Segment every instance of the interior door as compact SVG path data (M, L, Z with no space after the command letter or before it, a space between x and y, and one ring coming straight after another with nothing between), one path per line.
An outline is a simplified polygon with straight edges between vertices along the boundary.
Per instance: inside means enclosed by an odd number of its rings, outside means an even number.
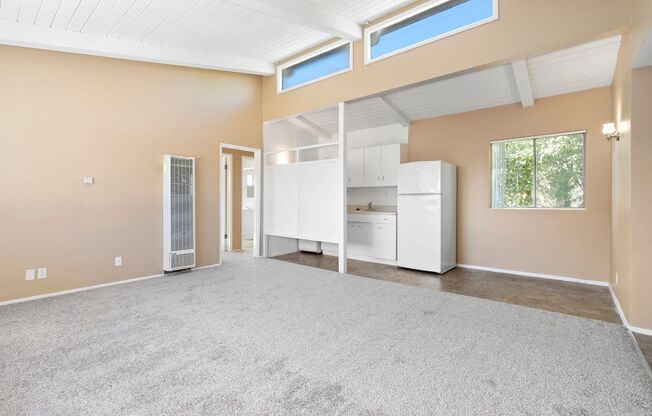
M398 195L398 262L399 266L421 270L432 271L441 273L441 195L435 194L421 194L419 195Z
M356 148L354 149L349 149L348 153L347 166L347 174L348 178L347 185L349 187L360 187L364 186L364 148Z
M372 147L364 148L364 186L382 186L382 150L380 146L376 147Z
M383 186L397 186L398 182L398 171L400 163L400 144L393 144L391 145L386 145L381 147L382 153L381 160L382 158L382 166L381 181Z

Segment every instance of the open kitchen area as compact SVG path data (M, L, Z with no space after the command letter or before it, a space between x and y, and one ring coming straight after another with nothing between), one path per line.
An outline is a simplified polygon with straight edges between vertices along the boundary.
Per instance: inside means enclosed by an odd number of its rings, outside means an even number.
M389 101L381 97L372 97L364 100L269 123L265 127L265 198L264 235L268 257L301 251L340 257L341 266L345 268L348 259L439 273L444 273L456 266L456 169L454 165L439 161L424 161L409 163L408 152L409 120Z

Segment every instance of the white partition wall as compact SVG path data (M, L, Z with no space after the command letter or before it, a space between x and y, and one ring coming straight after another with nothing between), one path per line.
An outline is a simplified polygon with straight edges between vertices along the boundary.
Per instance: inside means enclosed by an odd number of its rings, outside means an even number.
M299 238L309 240L333 243L338 243L340 238L338 231L339 223L337 214L340 209L338 202L341 191L339 185L338 162L337 158L303 163L298 163L299 185L298 218L299 222L298 231Z
M265 234L286 237L296 237L299 232L299 223L298 219L299 211L299 169L296 163L290 164L266 166L265 171L264 214Z
M265 160L263 189L264 199L264 232L267 255L285 252L295 244L289 244L288 240L306 240L337 244L341 253L346 244L346 162L346 147L342 133L344 105L289 119L266 123L264 129ZM346 272L346 255L340 255L340 272ZM329 120L321 124L311 120Z

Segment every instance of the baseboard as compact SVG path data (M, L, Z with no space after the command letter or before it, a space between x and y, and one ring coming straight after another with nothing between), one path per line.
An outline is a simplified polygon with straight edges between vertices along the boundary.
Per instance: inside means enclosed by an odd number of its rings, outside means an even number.
M60 291L10 300L0 302L0 306L26 302L41 299L75 293L101 288L147 280L164 276L163 272L158 274L111 282L95 285ZM219 264L213 264L190 269L193 270L199 270L211 268L219 266Z
M628 321L626 317L618 299L611 285L612 284L608 284L609 290L610 292L618 313L625 327L631 331L637 333L645 335L652 336L652 330L638 327L631 325Z
M536 273L494 268L481 266L462 264L457 264L457 267L463 268L501 273L519 276L538 278L583 284L597 286L601 286L605 287L609 286L609 282L596 281L594 280L582 279L564 276Z
M213 268L221 266L221 262L219 263L208 265L202 266L193 268L192 270L201 270L206 269Z

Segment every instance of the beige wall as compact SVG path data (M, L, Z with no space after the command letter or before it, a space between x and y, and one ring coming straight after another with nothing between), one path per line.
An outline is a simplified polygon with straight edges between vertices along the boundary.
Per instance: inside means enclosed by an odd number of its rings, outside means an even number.
M631 42L630 34L624 34L622 40L612 90L612 118L621 134L620 141L612 141L612 230L610 283L621 305L626 316L629 316L631 280L630 270L631 190L631 73L629 50Z
M262 145L261 77L28 49L0 46L0 129L3 161L0 165L0 301L160 273L162 268L162 158L166 153L197 157L197 260L199 266L218 263L219 209L219 142L258 147ZM25 269L48 267L48 279L25 282ZM85 175L94 175L96 183L91 186L81 184ZM123 256L123 267L113 267L114 256Z
M631 149L631 225L631 274L632 278L630 304L630 314L629 318L631 324L639 327L652 329L652 173L652 67L648 67L634 70L632 74L632 93L631 132L632 138Z
M612 91L613 120L621 133L621 140L612 142L613 154L612 232L611 269L610 282L629 323L634 326L652 330L652 279L650 275L652 244L649 233L652 228L652 219L649 214L652 207L651 172L652 159L650 110L652 103L652 77L649 68L633 70L632 66L647 33L652 26L652 3L648 0L634 0L633 5L631 31L623 36Z
M354 69L346 73L277 95L275 76L265 77L263 84L264 120L271 120L333 105L338 102L354 99L478 67L502 63L586 42L629 30L631 18L631 0L499 0L499 20L484 25L368 65L363 64L363 41L354 43Z
M481 266L602 281L608 281L609 268L611 197L611 148L601 134L601 124L610 118L611 96L609 87L584 92L537 100L534 107L523 108L518 104L504 106L415 122L409 130L409 153L411 161L441 159L458 165L458 263ZM586 148L586 210L512 210L490 209L490 141L494 140L587 129Z
M232 233L231 240L232 250L242 250L242 156L254 157L254 153L231 149L224 148L223 153L233 155L232 160Z

